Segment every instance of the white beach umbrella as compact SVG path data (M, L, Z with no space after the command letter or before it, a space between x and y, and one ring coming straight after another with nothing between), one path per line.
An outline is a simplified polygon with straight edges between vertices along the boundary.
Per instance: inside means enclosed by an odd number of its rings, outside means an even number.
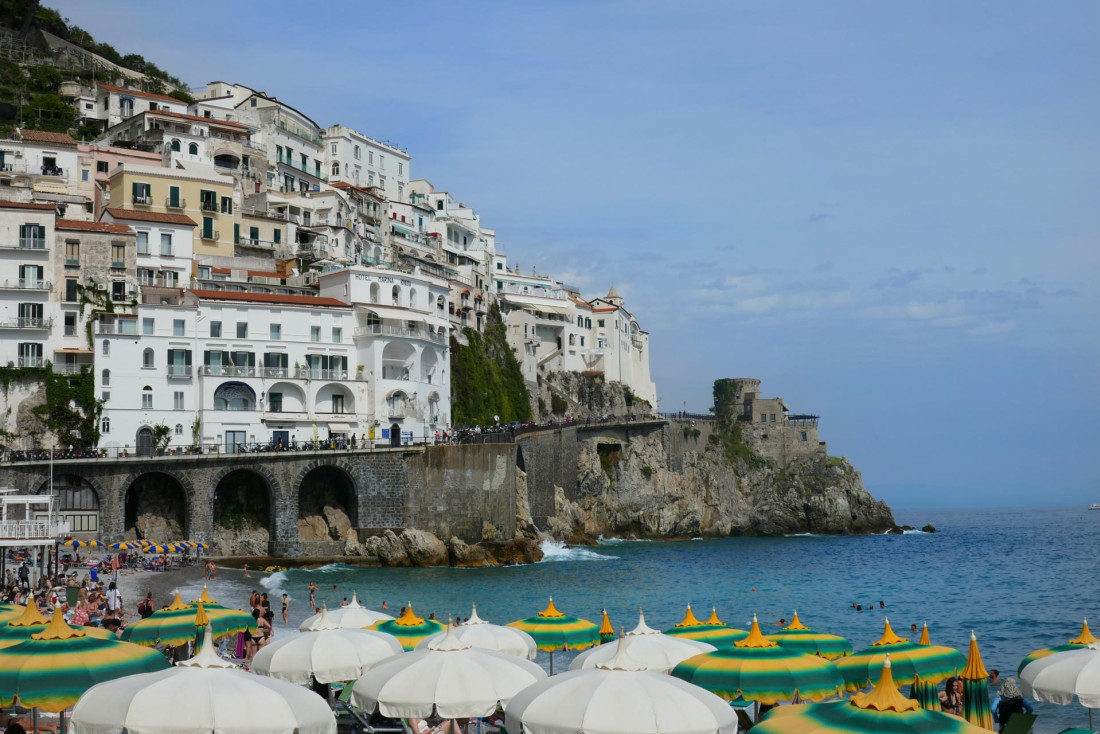
M392 635L374 630L347 629L332 621L327 612L322 612L321 618L303 633L277 640L261 648L254 657L252 671L261 675L277 678L301 685L309 685L311 677L320 683L327 683L357 679L369 665L402 652L401 643Z
M368 627L380 621L394 620L392 616L363 607L357 600L357 596L353 593L352 601L346 606L335 609L328 612L330 620L342 627L360 629ZM318 613L306 618L299 626L300 631L308 631L310 627L320 621L322 614Z
M1032 696L1035 700L1064 705L1071 704L1075 696L1089 711L1091 729L1092 709L1100 707L1100 644L1093 643L1084 648L1061 651L1035 660L1026 665L1019 673L1022 692L1027 696Z
M457 628L452 628L454 636L460 640L470 643L474 648L499 651L522 659L535 660L538 651L534 637L523 631L512 627L490 624L478 616L475 603L469 619ZM434 643L443 640L449 632L445 631L427 638L419 643L416 649L428 648Z
M574 659L570 666L570 670L590 669L615 657L620 647L624 647L631 658L645 665L648 670L660 673L667 673L679 663L695 655L715 651L717 648L709 643L667 635L646 625L643 614L640 610L638 626L629 632L619 641L607 643L583 652Z
M675 677L647 670L644 664L628 655L624 636L618 642L615 657L590 669L573 670L537 683L517 694L505 708L505 726L510 731L522 731L528 734L708 734L736 734L737 717L727 702L706 690Z
M532 684L546 678L546 673L535 663L496 651L478 649L455 636L455 628L451 627L443 639L426 649L418 649L372 665L353 686L352 703L367 711L377 710L384 716L397 718L428 717L434 712L444 718L479 718L491 715L500 703L506 703L517 693Z
M289 683L250 674L217 657L208 625L203 646L198 655L168 670L126 677L96 685L85 692L73 709L69 730L75 734L322 734L336 734L336 719L324 699L311 691Z

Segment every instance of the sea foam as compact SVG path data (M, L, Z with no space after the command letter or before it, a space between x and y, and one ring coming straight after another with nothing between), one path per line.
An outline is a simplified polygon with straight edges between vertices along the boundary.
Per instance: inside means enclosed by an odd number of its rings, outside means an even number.
M614 560L619 557L600 553L585 548L568 546L562 541L545 540L539 545L544 555L542 562L587 561L599 561Z

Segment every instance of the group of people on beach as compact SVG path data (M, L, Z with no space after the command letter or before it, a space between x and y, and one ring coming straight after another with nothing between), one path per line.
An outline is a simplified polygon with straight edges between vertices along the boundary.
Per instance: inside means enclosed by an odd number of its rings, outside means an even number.
M1001 680L999 670L993 669L988 675L988 690L995 691L995 697L992 702L991 707L994 722L998 727L997 731L1002 732L1010 717L1016 713L1032 713L1032 707L1024 697L1015 678L1009 677ZM943 690L938 693L942 711L959 716L963 716L966 702L963 682L962 678L953 676L945 680Z

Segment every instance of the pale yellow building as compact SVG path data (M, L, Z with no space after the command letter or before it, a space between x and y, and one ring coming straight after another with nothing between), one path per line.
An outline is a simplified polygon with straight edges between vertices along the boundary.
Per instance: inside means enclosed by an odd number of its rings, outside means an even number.
M110 208L184 215L196 222L193 254L196 259L206 256L233 256L235 233L240 231L239 197L235 189L235 181L231 176L216 173L212 167L166 168L135 165L124 163L110 172L109 185Z

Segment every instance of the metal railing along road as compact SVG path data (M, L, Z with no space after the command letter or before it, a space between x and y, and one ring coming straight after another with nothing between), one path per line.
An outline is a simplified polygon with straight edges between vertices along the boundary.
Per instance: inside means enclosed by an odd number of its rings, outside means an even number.
M0 464L27 463L46 463L52 459L56 462L65 461L104 461L135 458L154 460L187 456L217 456L260 453L283 454L340 450L345 451L374 451L395 448L388 439L371 439L357 435L354 442L349 438L333 438L304 441L293 440L285 444L279 442L207 443L196 445L171 445L162 451L146 446L127 445L92 449L78 449L53 452L43 449L0 451ZM421 436L401 444L402 448L437 444L433 435L426 437Z

